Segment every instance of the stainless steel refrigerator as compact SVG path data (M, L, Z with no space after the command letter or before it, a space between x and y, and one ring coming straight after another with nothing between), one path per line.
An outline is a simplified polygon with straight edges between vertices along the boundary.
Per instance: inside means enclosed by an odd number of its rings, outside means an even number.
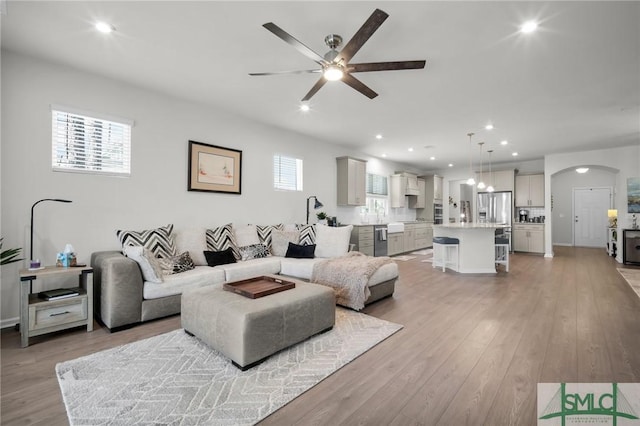
M506 191L504 192L482 193L478 193L478 202L477 206L478 222L481 223L489 223L502 224L511 226L512 222L512 191Z

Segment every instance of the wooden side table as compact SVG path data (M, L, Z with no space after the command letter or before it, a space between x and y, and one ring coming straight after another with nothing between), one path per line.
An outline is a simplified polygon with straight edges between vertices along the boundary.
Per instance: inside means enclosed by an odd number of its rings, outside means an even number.
M22 348L28 346L30 337L41 335L69 328L86 325L88 333L93 330L93 269L89 267L66 267L48 266L42 269L37 270L21 269L20 274L21 289L20 294L20 319L21 341ZM47 300L39 299L37 294L31 294L32 282L39 279L62 277L69 275L79 275L80 295L56 300Z

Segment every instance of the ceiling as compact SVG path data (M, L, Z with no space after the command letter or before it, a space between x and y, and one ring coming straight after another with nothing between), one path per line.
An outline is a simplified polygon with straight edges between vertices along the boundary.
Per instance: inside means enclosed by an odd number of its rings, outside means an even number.
M540 159L546 154L640 144L640 2L432 2L408 1L297 2L145 1L108 2L8 1L2 19L2 48L36 56L168 94L230 110L254 120L349 147L375 157L383 157L427 171L468 164L469 132L473 132L474 161L478 160L480 141L485 142L484 150L493 149L493 163L513 161L512 152L518 152L518 161ZM314 69L317 65L261 26L271 21L321 55L328 50L323 40L330 33L338 34L348 41L377 7L391 15L353 58L352 63L426 59L426 69L364 73L356 76L380 95L372 101L341 82L327 83L311 100L309 113L299 111L300 101L317 79L317 74L307 74L249 77L250 72ZM114 25L116 32L107 35L96 32L91 25L99 19ZM524 20L538 20L538 31L525 35L517 30ZM484 130L486 123L494 123L494 130Z

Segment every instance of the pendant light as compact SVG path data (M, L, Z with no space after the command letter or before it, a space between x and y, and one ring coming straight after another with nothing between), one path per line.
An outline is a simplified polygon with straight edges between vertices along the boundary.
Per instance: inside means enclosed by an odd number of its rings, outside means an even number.
M469 137L470 144L469 155L469 168L470 176L466 183L469 185L475 185L475 180L473 176L472 165L472 140L471 140L474 133L473 134L472 132L467 134Z
M494 192L494 186L492 185L493 181L492 168L492 154L493 150L488 150L490 162L490 170L489 181L489 185L486 189L487 192Z
M485 189L486 186L483 180L483 171L482 154L482 150L484 142L483 142L478 143L478 144L480 148L480 160L481 164L480 177L480 181L477 186L478 189Z

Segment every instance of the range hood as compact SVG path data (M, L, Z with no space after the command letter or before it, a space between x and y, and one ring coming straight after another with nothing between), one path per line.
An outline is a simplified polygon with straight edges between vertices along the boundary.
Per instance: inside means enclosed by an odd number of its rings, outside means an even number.
M419 195L418 179L416 174L405 172L396 172L396 174L402 176L404 183L404 195L411 196L415 196Z

